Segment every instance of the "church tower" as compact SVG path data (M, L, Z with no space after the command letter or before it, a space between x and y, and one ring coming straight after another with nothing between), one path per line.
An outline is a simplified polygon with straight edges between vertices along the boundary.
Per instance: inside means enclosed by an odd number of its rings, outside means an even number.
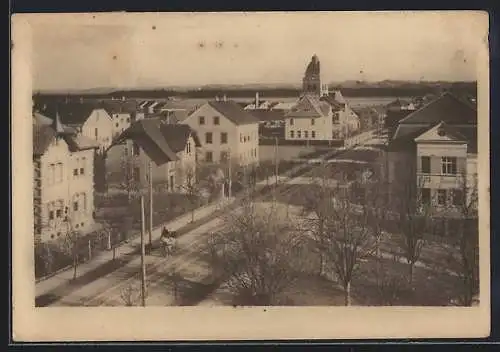
M321 92L320 68L320 63L318 57L314 54L311 60L306 69L303 79L303 86L302 88L303 94L311 94L315 95L320 96Z

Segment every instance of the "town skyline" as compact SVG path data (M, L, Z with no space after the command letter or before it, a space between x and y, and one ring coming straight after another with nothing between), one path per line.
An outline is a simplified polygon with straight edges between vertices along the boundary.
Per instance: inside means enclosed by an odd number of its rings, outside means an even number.
M304 66L315 53L320 59L323 82L399 80L404 81L476 81L476 57L479 44L470 28L474 26L474 18L451 13L445 22L439 15L409 13L351 14L327 13L270 15L264 14L207 14L185 15L175 14L159 15L156 23L138 21L135 25L113 20L106 25L81 23L65 26L65 32L50 24L34 25L33 42L33 89L38 90L78 90L108 88L139 88L181 86L268 84L273 85L292 85L301 80ZM392 45L380 45L379 37L383 37ZM238 31L230 30L235 18L238 24ZM184 16L191 16L188 22ZM470 26L463 25L465 20Z

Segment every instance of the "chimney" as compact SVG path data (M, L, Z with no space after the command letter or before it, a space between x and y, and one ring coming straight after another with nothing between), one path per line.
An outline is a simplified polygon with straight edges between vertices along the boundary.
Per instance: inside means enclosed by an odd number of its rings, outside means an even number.
M219 97L220 96L216 95L215 100L218 101L219 101Z
M256 92L255 99L255 108L257 109L260 105L259 96L259 92Z
M223 101L226 102L227 101L227 97L225 93L223 96Z

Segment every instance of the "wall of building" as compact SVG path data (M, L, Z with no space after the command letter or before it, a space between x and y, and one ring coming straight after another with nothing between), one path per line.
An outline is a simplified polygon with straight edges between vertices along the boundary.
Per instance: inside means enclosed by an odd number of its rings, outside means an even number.
M214 109L208 104L204 104L183 121L182 123L188 124L198 135L202 146L200 152L200 161L207 162L207 154L208 152L212 153L212 163L221 163L221 153L233 153L238 150L239 139L239 135L237 127L234 123L221 115L218 111ZM221 143L221 133L227 133L227 143ZM212 133L212 143L207 143L206 136L207 133ZM219 125L214 125L213 117L219 116ZM203 116L206 122L202 125L200 125L199 120ZM256 128L258 131L258 126L256 123Z
M259 160L259 148L258 143L259 139L258 130L258 123L253 124L241 125L237 126L237 149L236 147L237 156L237 160L239 165L247 165L258 164ZM234 154L232 158L236 157Z
M331 113L328 117L324 117L314 118L314 126L312 122L313 118L287 118L285 121L285 138L288 140L306 140L310 139L321 140L332 140L332 124ZM313 139L312 132L316 133L315 134ZM306 138L305 131L307 131L307 136ZM291 132L291 131L293 131L293 138ZM298 131L300 131L300 138L298 132Z
M131 117L130 113L116 113L112 115L113 125L113 138L117 137L118 135L131 125Z
M97 141L99 145L101 150L103 150L107 148L111 145L113 136L113 122L109 114L103 109L95 109L91 114L86 121L82 127L81 134L93 140Z
M40 158L41 184L41 218L42 228L40 240L44 242L64 238L68 225L64 220L64 214L67 207L71 225L74 229L85 233L89 231L94 223L93 215L94 205L93 162L94 150L88 150L71 153L65 141L58 138L50 145L45 153ZM54 214L51 220L50 214Z

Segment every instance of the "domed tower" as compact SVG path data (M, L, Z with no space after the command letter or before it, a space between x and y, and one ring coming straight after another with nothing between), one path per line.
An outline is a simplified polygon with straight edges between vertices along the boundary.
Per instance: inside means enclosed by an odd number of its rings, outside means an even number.
M320 96L321 92L320 68L320 63L318 57L314 54L306 69L303 79L303 87L302 89L304 94L312 94Z

